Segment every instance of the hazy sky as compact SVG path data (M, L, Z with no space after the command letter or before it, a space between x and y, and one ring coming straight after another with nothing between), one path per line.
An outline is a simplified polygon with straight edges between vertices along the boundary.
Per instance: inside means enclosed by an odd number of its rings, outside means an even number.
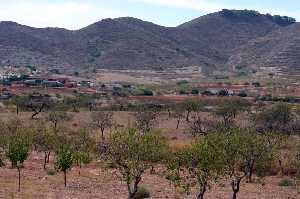
M149 21L166 26L175 26L192 19L208 13L218 11L224 8L231 9L253 9L265 13L287 15L295 18L300 22L300 4L299 0L286 0L282 1L272 0L0 0L0 21L14 21L26 25L37 27L61 27L69 29L78 29L105 18L112 18L128 16L134 17Z

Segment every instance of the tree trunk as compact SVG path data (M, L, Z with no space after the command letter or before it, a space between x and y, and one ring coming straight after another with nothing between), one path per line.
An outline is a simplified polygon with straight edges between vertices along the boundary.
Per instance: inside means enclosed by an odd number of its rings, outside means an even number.
M180 120L177 120L177 124L176 129L178 129L179 128Z
M249 171L248 182L251 183L252 183L252 179L254 168L254 162L253 162L251 163L250 164Z
M283 176L285 172L284 173L284 169L282 165L282 162L279 158L278 162L279 160L279 164L281 175Z
M130 184L129 177L127 181L128 193L129 193L128 195L128 199L133 199L135 196L138 190L138 185L141 180L141 177L140 176L136 176L134 179L133 189L131 186L131 182Z
M20 167L17 167L18 171L18 192L20 192L21 180L21 171Z
M101 136L102 140L106 139L104 137L104 130L105 129L101 128Z
M168 110L168 117L171 118L171 111L168 107L167 112Z
M31 118L32 120L35 119L35 115L36 116L41 112L36 111L32 114Z
M189 118L191 111L187 111L186 120L188 122L189 122Z
M237 180L233 180L231 184L232 186L233 193L233 197L231 198L236 199L237 199L237 197L238 191L239 193L241 179L235 179Z
M130 183L127 181L128 197L128 199L132 199L133 197L133 195L131 189Z
M50 157L51 151L49 151L47 157L47 163L51 162L50 161Z
M154 174L155 172L154 166L152 164L151 167L150 174Z
M45 153L44 158L44 162L43 167L45 171L46 169L47 159L48 155L47 152L43 152Z
M64 171L64 184L66 188L67 185L67 171Z
M234 191L233 195L233 199L237 199L237 193L239 193Z
M79 173L78 171L79 177L81 175L81 171L82 165L83 164L79 163Z
M204 199L204 195L207 189L206 190L207 183L206 183L202 186L204 187L201 187L200 191L197 197L197 199Z

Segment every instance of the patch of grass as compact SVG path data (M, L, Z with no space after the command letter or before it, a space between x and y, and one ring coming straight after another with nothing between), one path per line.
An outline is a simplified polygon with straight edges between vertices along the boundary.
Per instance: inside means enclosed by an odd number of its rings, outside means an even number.
M279 182L279 186L288 187L296 186L295 185L295 184L292 180L288 179L284 179Z
M48 175L52 176L56 174L56 170L52 169L48 169L47 171L47 175Z
M137 192L134 198L135 199L140 199L149 198L150 196L150 191L148 190L144 187L139 187Z

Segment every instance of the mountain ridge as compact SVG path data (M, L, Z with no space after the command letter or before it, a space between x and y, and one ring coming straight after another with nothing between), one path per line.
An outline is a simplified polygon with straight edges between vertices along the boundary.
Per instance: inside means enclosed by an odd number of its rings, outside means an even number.
M222 10L222 11L206 15L175 27L166 27L131 17L123 17L112 19L104 19L78 30L69 30L61 28L35 28L13 22L0 22L0 65L32 65L38 67L69 69L103 68L122 69L151 69L178 68L186 66L197 66L202 67L203 71L208 74L216 70L228 70L230 63L235 64L233 54L239 49L250 41L263 37L277 30L283 29L297 22L293 18L265 15L249 10Z

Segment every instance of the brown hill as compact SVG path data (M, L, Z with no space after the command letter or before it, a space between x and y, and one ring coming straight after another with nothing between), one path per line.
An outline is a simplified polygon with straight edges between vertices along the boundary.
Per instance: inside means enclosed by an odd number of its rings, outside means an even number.
M300 72L300 23L296 23L285 28L281 28L263 37L258 38L251 41L244 46L238 49L235 54L231 56L227 64L229 66L237 67L241 68L246 67L250 68L269 67L276 67L281 70L285 73L291 73Z
M159 69L175 67L192 66L201 66L205 72L211 72L215 70L222 70L227 62L229 57L239 48L251 40L265 36L272 32L294 23L292 18L258 14L258 12L245 10L241 11L235 10L223 10L223 11L206 15L176 27L163 27L152 23L129 17L113 19L106 19L98 22L79 30L73 31L56 28L34 28L17 24L13 22L0 22L0 61L1 65L31 65L39 67L71 69L76 68L101 68L134 69Z

